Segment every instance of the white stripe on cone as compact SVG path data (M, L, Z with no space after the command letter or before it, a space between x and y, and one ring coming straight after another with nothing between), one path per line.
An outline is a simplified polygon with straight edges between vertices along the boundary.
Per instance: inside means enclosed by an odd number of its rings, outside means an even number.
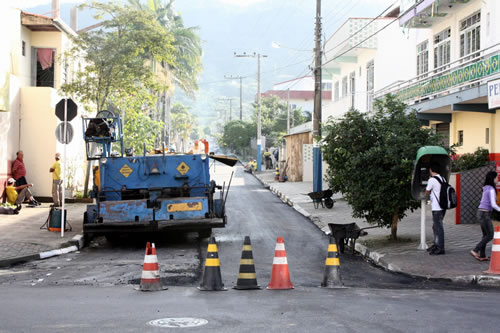
M283 265L287 265L288 264L287 261L287 257L274 257L273 262L273 264Z
M284 243L276 243L275 251L276 250L283 250L283 251L285 250L285 246Z
M143 270L141 278L144 279L158 279L160 278L159 273L158 271L145 271Z
M145 263L156 263L158 262L157 257L156 255L145 255L144 262Z
M494 232L494 239L500 239L500 232Z
M496 244L493 244L492 247L492 252L500 252L500 245Z

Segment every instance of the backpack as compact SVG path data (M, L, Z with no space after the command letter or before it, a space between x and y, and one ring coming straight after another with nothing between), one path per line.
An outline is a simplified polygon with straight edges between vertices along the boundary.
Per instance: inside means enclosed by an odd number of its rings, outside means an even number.
M440 183L441 187L438 202L440 206L443 210L456 208L457 206L457 197L455 189L447 183L445 179L443 177L443 182L439 177L435 176L432 178L434 178Z

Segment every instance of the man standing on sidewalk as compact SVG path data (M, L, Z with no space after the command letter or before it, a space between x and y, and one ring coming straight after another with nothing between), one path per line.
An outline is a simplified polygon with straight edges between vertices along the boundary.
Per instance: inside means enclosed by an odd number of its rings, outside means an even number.
M62 202L62 190L61 169L59 161L60 159L60 154L56 152L55 156L55 160L56 160L52 166L49 170L50 173L52 173L53 182L52 187L52 191L53 205L50 206L53 207L59 207Z
M443 221L446 211L441 208L439 201L441 186L440 182L434 177L439 178L443 183L445 182L444 178L439 174L440 166L435 162L431 164L429 171L431 176L428 181L426 189L426 195L430 196L432 211L433 222L434 244L427 250L430 255L445 255L444 242L444 232Z

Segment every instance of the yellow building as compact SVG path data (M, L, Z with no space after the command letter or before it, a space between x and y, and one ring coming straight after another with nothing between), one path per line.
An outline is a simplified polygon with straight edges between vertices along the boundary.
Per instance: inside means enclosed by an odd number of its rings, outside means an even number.
M17 150L24 151L24 161L27 171L26 179L34 184L33 191L35 196L51 197L51 176L49 169L54 160L55 152L63 152L63 145L56 141L55 130L60 121L55 115L55 105L62 98L58 90L62 84L72 79L72 66L78 65L65 60L64 53L70 46L70 37L76 33L60 19L27 13L15 8L2 4L0 10L0 27L4 32L0 38L3 45L0 54L0 194L5 186L5 180L11 176L11 164L15 160ZM67 165L71 170L65 182L75 184L82 178L85 154L80 116L82 109L78 109L78 115L71 123L74 133L72 142L67 147Z

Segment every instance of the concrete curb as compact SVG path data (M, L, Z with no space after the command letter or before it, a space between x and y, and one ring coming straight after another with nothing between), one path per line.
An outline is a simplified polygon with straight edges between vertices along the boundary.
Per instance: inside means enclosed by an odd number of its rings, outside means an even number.
M367 247L359 242L356 242L355 247L355 251L359 253L376 265L386 270L394 273L403 274L414 278L435 281L447 281L459 284L467 284L500 287L500 276L486 275L470 275L447 277L433 277L409 273L404 271L399 267L385 260L384 255L376 251L371 250ZM286 197L286 196L271 185L265 182L256 175L254 175L261 183L284 202L291 206L302 215L307 218L325 234L330 236L330 231L328 226L322 227L317 222L317 217L309 213L304 209Z
M77 234L70 240L61 244L60 248L55 249L38 253L16 257L0 260L0 267L5 267L20 263L25 262L44 259L52 257L78 251L84 247L84 240L83 235Z

